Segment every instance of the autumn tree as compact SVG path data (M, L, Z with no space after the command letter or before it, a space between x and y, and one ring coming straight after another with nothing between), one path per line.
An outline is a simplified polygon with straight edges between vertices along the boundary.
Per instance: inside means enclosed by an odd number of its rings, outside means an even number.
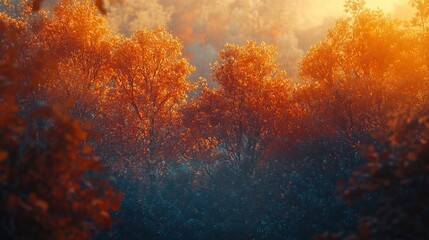
M428 27L429 21L429 2L426 0L414 0L410 2L411 6L415 8L416 12L414 17L411 22L413 26L417 28L414 33L415 35L415 51L416 55L414 61L418 61L420 63L420 67L413 72L420 73L411 76L412 78L419 79L419 82L423 82L423 84L419 84L418 87L422 87L423 93L419 93L421 98L425 98L424 99L425 106L429 101L429 90L428 85L429 79L428 75L429 67L429 31Z
M361 145L364 159L364 163L354 171L348 182L340 182L339 187L343 198L354 205L371 200L371 210L362 211L358 228L353 234L344 233L338 234L327 233L320 235L315 239L427 239L428 235L425 227L428 223L429 210L427 206L428 196L426 189L428 184L428 143L427 70L425 37L425 23L427 16L427 6L426 1L411 1L411 5L417 8L416 15L411 24L403 21L403 41L409 46L399 45L397 51L403 50L394 62L387 59L390 66L383 71L387 73L385 77L390 87L385 89L387 94L401 93L400 97L388 99L396 102L396 107L384 109L386 130L372 133L378 144ZM400 42L401 39L390 39L393 41ZM395 45L391 43L390 48Z
M1 220L0 235L6 239L91 239L95 233L112 225L111 211L118 211L121 196L109 186L102 173L102 165L87 142L90 135L89 127L78 120L73 120L58 107L53 108L46 105L42 99L38 99L38 105L34 104L32 109L28 109L24 100L33 97L38 87L47 80L41 76L40 67L53 63L46 58L33 58L32 51L30 44L33 40L32 23L33 14L30 2L22 1L18 7L6 2L7 9L17 8L16 15L10 15L5 12L0 13L1 42L0 83L0 107L2 111L0 118L0 133L2 140L0 144L0 193L2 201L0 205Z
M156 29L152 30L142 29L133 34L131 38L122 38L115 48L112 66L115 73L113 77L114 81L106 95L106 109L107 117L113 121L111 125L111 132L125 135L133 149L131 155L127 155L127 160L130 167L138 172L145 168L149 170L150 174L162 175L167 161L178 161L182 130L180 109L186 104L189 91L194 87L186 78L193 69L181 54L182 44L164 29Z
M43 14L31 22L30 29L32 36L30 56L44 59L45 63L40 66L44 70L42 85L40 89L42 97L56 103L63 103L72 98L74 103L70 111L74 116L87 119L94 119L99 110L100 97L111 74L109 63L111 59L111 50L116 38L105 24L106 18L100 15L99 11L91 1L60 1L54 4L52 14Z
M30 38L30 34L27 30L29 26L29 18L31 14L31 8L27 7L23 1L17 5L12 4L8 1L1 0L0 3L0 60L1 63L7 63L12 61L17 62L23 62L27 52L23 50L26 48Z
M280 131L279 119L287 118L291 88L290 82L286 78L285 72L278 70L278 66L275 62L275 48L264 44L258 45L253 42L248 42L245 46L240 46L229 44L219 53L220 61L215 63L212 68L213 72L212 78L220 86L215 89L204 88L200 96L189 106L187 119L188 125L195 132L201 136L217 143L214 150L217 154L219 162L226 162L245 175L249 175L253 173L257 164L266 159L269 149L277 139Z
M98 8L90 1L57 1L53 4L51 13L44 10L34 12L28 2L23 2L19 5L7 4L4 9L11 9L3 13L2 21L5 27L4 49L10 53L14 53L14 61L21 66L38 67L40 71L23 74L26 79L22 84L32 83L30 94L19 95L17 101L27 109L32 109L40 99L52 104L58 104L64 107L72 116L89 121L98 129L105 124L101 114L104 94L108 89L108 85L112 75L111 66L113 46L117 43L118 37L111 32L105 25L105 16L101 15ZM104 152L104 146L101 141L90 140L98 153L103 155L103 159L108 159ZM38 75L35 79L34 73ZM5 60L9 57L5 55ZM36 80L38 84L33 84Z
M364 196L371 195L375 199L374 204L375 208L373 212L363 212L359 222L359 226L356 232L349 235L326 233L321 235L316 239L425 239L429 237L426 228L429 220L429 210L427 203L429 196L427 191L428 185L429 154L428 137L429 116L427 108L422 111L415 111L392 114L389 121L389 133L385 139L384 135L380 141L384 143L382 148L371 145L365 147L364 155L366 159L364 165L356 169L346 184L340 184L343 198L354 204L362 200Z
M327 38L323 41L311 48L301 63L301 75L304 80L309 80L311 86L304 86L300 102L312 109L315 113L313 121L323 129L325 135L342 134L351 144L370 141L371 133L382 130L385 126L386 119L385 114L391 111L395 111L414 105L418 107L423 105L422 97L425 93L425 84L418 76L422 74L421 65L415 56L414 42L415 38L406 24L390 17L379 10L374 11L363 8L363 1L348 1L346 10L350 13L348 17L338 20L328 34Z
M1 219L0 235L6 239L24 238L29 239L90 239L96 231L109 227L113 223L109 212L118 210L121 196L116 193L107 183L98 172L103 169L101 163L93 152L91 147L83 143L88 139L89 133L87 127L82 128L80 120L73 120L61 113L59 109L42 105L29 113L23 112L16 100L17 95L28 94L31 90L27 84L22 84L22 72L33 72L36 68L21 68L13 65L12 61L0 65L0 105L2 112L0 119L0 133L2 140L0 144L0 193L2 201L0 205Z
M100 92L102 92L104 84L110 73L107 64L110 57L111 47L114 42L114 38L108 29L103 23L105 21L91 1L59 1L54 4L52 12L42 11L33 11L31 2L23 1L18 4L5 2L2 11L0 21L4 27L2 51L14 55L13 61L23 67L37 62L39 70L38 84L34 85L31 94L19 96L17 100L31 109L38 99L43 99L51 103L65 104L73 99L73 105L69 110L73 116L92 120L96 115ZM30 79L22 84L34 81L34 76L24 74L23 78ZM4 61L11 58L5 54L1 57Z

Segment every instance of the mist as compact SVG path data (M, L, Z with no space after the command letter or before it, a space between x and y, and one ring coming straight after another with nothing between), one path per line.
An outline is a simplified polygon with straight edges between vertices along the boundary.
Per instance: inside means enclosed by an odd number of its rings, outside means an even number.
M333 24L335 19L344 14L344 2L340 0L212 0L189 0L185 1L167 0L129 0L110 6L109 25L118 32L128 36L142 27L152 28L161 26L166 28L183 42L185 55L192 64L197 67L190 79L195 80L199 77L210 78L210 63L216 60L217 53L227 43L242 44L250 40L258 42L264 41L277 47L280 68L286 70L290 77L298 79L298 64L301 58L311 46L324 38L328 30ZM380 8L398 17L408 18L412 15L412 11L408 4L408 0L393 0L388 2L372 0L367 2L367 6L374 9Z

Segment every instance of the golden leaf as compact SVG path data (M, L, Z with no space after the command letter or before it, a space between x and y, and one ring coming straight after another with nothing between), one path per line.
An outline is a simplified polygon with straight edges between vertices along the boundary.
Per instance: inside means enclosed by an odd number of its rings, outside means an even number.
M0 151L0 162L4 161L8 156L8 152L1 150Z
M41 209L46 212L48 210L49 206L47 202L43 200L39 200L41 199L37 200L35 203L35 206L39 207Z

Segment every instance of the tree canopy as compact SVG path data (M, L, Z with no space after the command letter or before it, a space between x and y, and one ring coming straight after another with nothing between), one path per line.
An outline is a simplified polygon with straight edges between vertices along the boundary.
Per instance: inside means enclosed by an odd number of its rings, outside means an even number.
M310 48L300 63L300 79L291 79L277 61L277 52L285 53L289 50L250 40L242 45L227 43L211 66L210 79L192 80L191 74L195 69L184 55L182 41L163 28L141 28L129 36L120 35L108 26L103 1L62 0L55 2L50 10L40 8L42 1L22 1L16 4L5 0L0 5L0 197L0 235L7 239L138 239L143 236L150 239L305 239L314 236L321 239L426 239L428 219L428 135L429 63L428 0L413 0L410 4L417 12L412 20L399 20L379 10L369 10L361 0L348 0L345 4L345 16L336 20L324 39ZM215 86L209 88L207 80L213 81Z

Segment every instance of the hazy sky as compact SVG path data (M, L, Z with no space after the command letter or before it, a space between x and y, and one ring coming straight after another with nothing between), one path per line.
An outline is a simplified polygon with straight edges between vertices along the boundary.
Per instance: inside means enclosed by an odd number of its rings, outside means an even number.
M112 6L110 10L110 25L119 32L128 35L142 27L149 27L164 26L183 41L185 48L185 54L197 69L193 75L193 79L199 76L208 77L210 72L208 64L215 60L218 50L222 49L225 43L233 43L242 44L248 40L263 41L275 45L279 53L278 58L282 67L291 75L297 74L297 64L308 48L325 37L328 28L334 23L335 19L343 14L344 0L125 0L122 5ZM406 18L410 16L412 11L408 4L409 0L367 0L367 6L371 8L380 8L397 17Z

